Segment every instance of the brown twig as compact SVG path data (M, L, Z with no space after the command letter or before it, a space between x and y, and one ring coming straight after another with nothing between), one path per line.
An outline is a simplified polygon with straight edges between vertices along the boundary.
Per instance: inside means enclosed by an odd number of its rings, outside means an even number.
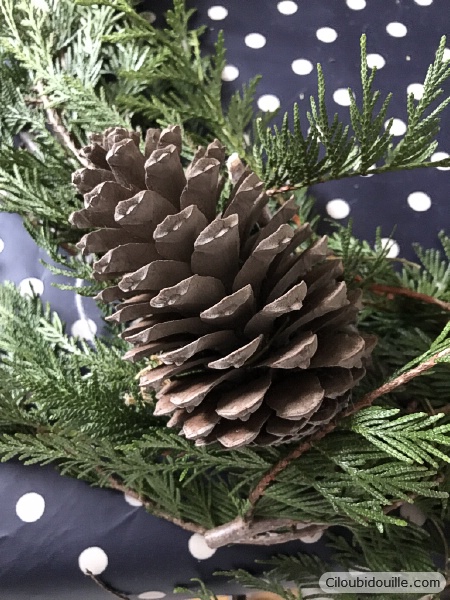
M88 159L82 156L79 150L74 143L69 133L65 127L58 112L52 107L49 99L44 92L44 88L43 83L39 81L36 85L36 89L38 93L49 122L53 128L55 134L60 143L72 153L83 166L88 167L89 163Z
M64 242L60 244L60 247L70 254L72 256L76 256L79 252L75 247L70 244Z
M298 185L293 185L295 186L289 185L285 185L278 188L273 188L266 191L267 196L273 196L277 194L285 193L290 191L294 191L300 189Z
M378 388L367 394L352 407L347 410L344 414L344 416L348 416L360 410L360 409L371 405L375 399L389 393L398 387L401 386L435 366L438 360L443 357L450 355L450 347L437 353L422 363L406 372L401 374L397 377L387 382Z
M440 358L450 355L450 348L437 353L421 364L391 380L364 396L356 403L341 414L339 420L332 421L320 430L309 439L303 442L272 467L262 479L258 483L249 495L249 500L251 507L247 513L245 518L250 519L253 513L257 501L263 496L266 489L275 478L293 462L329 433L333 431L342 418L350 416L362 409L369 406L378 398L390 392L433 367Z
M114 588L104 582L95 575L90 571L86 569L85 574L100 587L114 596L123 600L131 600L130 597L120 592Z
M155 516L162 518L179 526L186 530L201 534L203 535L206 531L206 528L200 526L193 523L184 521L169 514L157 509L153 503L139 494L123 485L115 477L111 476L108 479L108 486L129 496L142 503L149 512ZM99 475L104 476L104 474L100 467L96 469Z
M274 480L277 475L288 467L290 463L295 460L307 451L318 441L333 430L338 423L331 421L315 434L308 440L303 442L272 467L251 492L249 496L249 500L251 507L247 513L245 518L250 518L253 512L254 507L256 503L263 495L269 484Z
M374 284L370 286L370 290L377 293L386 294L400 295L404 296L425 302L430 304L434 304L438 306L447 311L450 311L450 303L443 301L431 296L422 293L416 292L410 289L379 284Z
M333 174L334 175L328 174L323 176L310 179L309 180L305 179L296 184L288 185L288 184L272 188L266 191L266 195L273 196L282 193L308 188L314 185L334 181L362 176L387 173L391 172L395 170L390 165L386 164L379 167L363 171L356 170L343 172L339 175ZM413 164L405 168L412 169L438 167L448 167L447 163L448 159L444 159L439 161L425 161L418 164Z

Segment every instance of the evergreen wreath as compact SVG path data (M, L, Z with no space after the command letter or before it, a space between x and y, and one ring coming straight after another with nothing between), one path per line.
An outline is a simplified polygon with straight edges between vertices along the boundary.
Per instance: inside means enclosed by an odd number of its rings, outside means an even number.
M274 248L287 243L276 231L299 239L300 255L293 250L263 271L276 279L284 262L294 261L321 245L309 185L346 177L449 165L450 159L430 163L442 113L450 99L441 99L441 86L450 75L450 61L443 61L444 37L425 78L422 99L407 98L408 130L396 144L386 122L390 99L373 89L376 70L367 68L365 35L361 39L361 90L350 92L349 126L327 113L324 76L318 65L318 91L304 122L296 105L291 126L287 115L281 128L268 126L268 116L255 116L252 107L257 78L222 104L221 73L225 64L224 39L219 33L213 56L199 53L203 28L191 29L183 0L175 0L163 30L157 29L126 0L0 0L0 209L21 214L26 230L56 263L46 265L53 273L86 281L84 287L59 286L110 302L132 291L115 314L108 304L98 303L106 320L106 334L91 343L68 336L58 316L36 298L24 298L10 283L0 286L0 455L3 461L16 457L26 464L56 464L63 474L122 491L141 500L149 512L204 536L211 548L233 543L274 544L324 533L336 565L380 571L433 570L433 551L438 547L445 556L444 575L448 577L448 551L443 530L448 519L450 424L448 396L450 349L450 238L441 232L442 251L416 248L417 262L390 258L377 229L375 246L353 236L351 227L335 226L327 241L332 252L300 273L307 286L322 281L308 306L314 324L325 313L347 309L344 334L360 341L353 363L342 356L315 362L313 349L310 378L322 382L328 399L341 398L340 407L304 430L287 430L282 394L267 404L279 412L263 436L255 435L225 447L188 426L190 411L175 420L187 436L166 427L165 409L158 410L148 384L172 376L169 388L202 376L210 345L198 346L199 357L178 380L177 369L160 367L161 355L170 366L193 339L175 340L171 347L143 349L142 305L162 308L155 290L143 300L133 287L138 279L129 276L156 259L151 253L113 253L127 244L137 246L145 219L138 217L113 244L102 231L117 226L116 205L137 208L147 192L127 180L134 165L133 178L146 160L172 153L190 175L191 196L205 192L214 210L198 231L227 220L229 230L243 226L241 269L257 246L245 242L272 238ZM321 574L331 568L312 555L275 557L263 578L239 570L228 574L247 586L272 591L293 600L286 581L300 589L316 585ZM286 309L297 311L307 292L294 280L295 297L284 298L281 334L294 324ZM405 521L397 512L404 503L416 503L427 516L428 529ZM253 408L235 402L252 393L244 376L233 399L233 416L248 417ZM186 199L155 220L152 233L174 214L192 205ZM240 354L212 368L238 370L250 356ZM260 365L272 370L298 350L285 357L259 355ZM321 379L326 366L343 371L327 388ZM165 173L161 189L152 181L148 192L164 197L170 184ZM229 337L207 331L216 344L235 349ZM139 342L130 361L123 360L130 336ZM246 193L251 195L251 219L242 226ZM208 310L225 296L221 289L206 306L195 305L195 310ZM252 336L267 316L254 311ZM74 224L92 229L81 244ZM165 291L188 277L184 275L157 288ZM98 191L112 181L118 196ZM337 305L330 300L331 289L342 294ZM71 181L73 171L79 192L85 194L85 205ZM92 266L91 252L105 254ZM279 389L289 390L278 370ZM356 334L354 307L360 306ZM230 156L228 177L222 160ZM198 595L209 597L209 591L202 585ZM216 180L204 182L212 168ZM123 330L130 314L134 324Z

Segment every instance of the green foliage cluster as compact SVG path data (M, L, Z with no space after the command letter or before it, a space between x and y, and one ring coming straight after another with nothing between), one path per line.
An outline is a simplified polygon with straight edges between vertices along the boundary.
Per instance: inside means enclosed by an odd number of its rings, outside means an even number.
M148 511L202 532L252 512L256 519L282 518L326 524L330 529L326 536L338 564L373 570L429 570L437 536L448 517L450 430L448 391L450 351L450 238L441 233L442 250L416 248L417 262L389 258L378 229L374 245L355 237L350 226L335 226L328 245L344 263L347 286L362 290L361 329L379 336L371 368L353 396L355 404L379 386L388 385L387 392L365 408L341 421L335 430L277 474L253 507L248 497L269 470L292 451L292 445L229 451L216 447L198 448L165 427L165 420L153 416L153 401L140 395L137 376L146 363L130 364L121 359L125 349L118 326L108 326L106 337L89 342L68 336L58 316L36 298L22 297L10 283L0 287L0 453L2 461L17 457L26 464L56 464L61 472L97 485L130 490L144 499ZM157 29L126 0L0 0L0 210L20 213L31 236L48 252L53 272L86 282L77 292L93 296L102 285L92 281L90 263L73 249L79 235L68 227L68 216L81 202L71 185L71 173L82 165L81 149L91 132L118 125L140 128L177 122L184 127L185 157L191 156L197 144L217 138L247 161L273 190L272 209L294 189L302 222L312 214L312 201L304 189L314 183L351 176L430 166L441 113L450 99L438 101L443 83L450 75L450 61L443 61L444 38L426 75L422 100L407 99L408 129L395 145L387 121L390 95L383 100L374 87L375 70L367 70L365 37L361 43L361 92L350 92L349 125L327 114L323 73L318 66L318 94L307 115L308 134L296 106L292 131L286 116L280 129L266 127L266 121L253 115L254 79L223 106L220 76L225 62L224 39L219 35L213 56L199 51L203 28L190 29L190 13L181 0L176 0L163 28ZM304 555L275 558L263 578L239 571L232 574L241 584L277 592L286 600L294 600L284 582L289 581L313 599L319 575L330 568L314 556ZM417 502L428 518L425 529L407 523L396 510L402 502ZM398 377L405 377L405 385L389 387ZM199 597L211 594L203 585ZM421 375L407 380L413 369ZM422 368L436 359L433 368ZM384 288L402 291L388 294Z
M339 120L337 113L330 119L325 98L325 80L321 67L317 66L318 86L318 98L311 97L310 102L311 109L307 114L308 133L304 133L298 105L294 105L293 130L289 129L289 120L286 114L281 127L265 128L261 118L256 123L258 139L254 147L254 159L268 186L273 187L284 186L288 180L293 189L327 181L362 175L381 173L403 169L423 168L432 165L428 160L437 146L435 139L439 130L440 114L450 102L449 97L436 104L437 99L444 92L440 86L450 77L450 63L443 60L446 38L442 38L433 63L429 68L424 81L424 92L422 98L416 102L412 93L407 96L407 109L408 119L406 132L396 145L391 130L393 119L387 120L388 109L392 94L387 95L380 105L380 92L374 89L376 67L369 72L367 64L366 35L361 36L361 89L358 94L349 88L349 125ZM449 166L449 158L433 163L433 166Z

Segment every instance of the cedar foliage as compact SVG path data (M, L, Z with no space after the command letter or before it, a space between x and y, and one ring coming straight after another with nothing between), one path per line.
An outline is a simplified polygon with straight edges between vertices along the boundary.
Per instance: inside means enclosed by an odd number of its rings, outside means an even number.
M450 351L450 237L440 234L441 250L416 249L417 262L388 258L378 230L375 245L356 238L349 227L336 226L329 239L333 251L343 260L347 285L362 288L364 302L359 328L379 336L371 370L353 394L355 405L371 391L388 383L388 392L338 424L334 430L275 476L253 506L248 497L270 469L293 450L288 446L228 451L217 447L199 448L165 428L164 420L152 416L153 403L140 395L136 377L146 363L128 364L120 358L126 349L117 326L106 325L105 336L91 343L68 336L58 316L36 298L24 298L10 283L0 287L0 455L3 461L17 457L26 464L55 463L60 471L96 485L127 489L143 498L149 511L201 532L245 515L260 519L281 518L326 523L330 528L325 538L340 565L379 570L430 570L432 551L440 542L432 527L441 531L448 517L450 442L448 391ZM295 190L302 220L312 207L304 188L313 183L372 173L450 165L450 158L431 164L440 117L450 98L441 99L441 86L450 74L450 61L443 61L444 37L426 76L422 100L407 99L408 129L398 143L383 125L389 115L389 96L382 99L375 86L376 70L367 70L365 36L361 40L361 90L351 91L348 124L328 115L323 74L318 66L318 92L305 119L294 106L292 130L286 115L281 128L267 126L267 117L255 117L252 104L257 78L233 95L226 107L221 102L221 72L225 63L225 45L220 33L213 56L199 52L203 28L191 29L183 0L175 0L163 29L157 29L126 0L0 0L0 210L19 213L28 232L59 266L47 265L54 273L67 275L69 290L75 277L86 281L79 293L94 296L103 285L92 280L90 264L73 250L78 234L68 226L67 216L82 205L71 184L71 174L83 161L79 152L91 132L118 125L142 128L177 123L183 125L187 159L198 144L217 138L256 170L273 194L273 206L286 199L285 191ZM282 583L289 580L299 587L316 587L319 575L330 568L311 555L277 557L262 579L240 571L231 574L242 584L278 592L287 600L293 599ZM416 502L429 518L424 529L405 522L395 509L401 502ZM389 383L416 373L405 385L389 388ZM251 143L246 132L251 125L256 135ZM398 293L382 293L383 286ZM210 594L204 586L198 595Z

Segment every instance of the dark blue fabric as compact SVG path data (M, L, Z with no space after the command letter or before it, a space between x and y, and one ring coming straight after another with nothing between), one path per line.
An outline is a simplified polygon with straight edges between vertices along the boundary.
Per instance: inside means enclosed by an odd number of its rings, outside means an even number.
M219 549L211 558L198 560L189 553L188 542L192 535L165 521L149 516L142 508L130 506L121 493L91 488L83 482L60 477L52 467L25 467L15 462L0 465L0 599L5 600L79 600L107 599L108 594L83 575L78 565L78 556L88 547L100 547L108 556L108 566L99 576L134 599L144 592L160 592L170 597L174 585L188 585L191 577L201 577L211 585L213 571L238 567L250 567L255 559L300 549L323 552L322 543L307 545L299 543L263 549L247 546ZM205 48L210 48L219 28L225 31L228 64L239 68L239 77L225 84L225 96L259 72L264 76L256 98L269 93L280 100L282 114L297 101L305 122L309 96L317 93L315 72L300 76L291 69L292 62L299 59L322 64L326 78L329 111L346 118L347 109L334 102L333 92L350 85L359 94L359 39L362 32L368 33L368 52L382 55L385 61L376 78L382 93L395 92L389 115L405 121L406 90L409 84L422 82L441 35L449 31L450 17L446 0L372 0L323 0L319 2L298 1L284 7L297 6L298 10L292 15L281 14L276 0L201 0L187 4L198 7L194 22L211 28L205 39ZM373 241L376 226L381 224L383 236L388 237L396 224L394 236L402 256L412 257L411 244L417 241L428 247L437 245L437 232L444 227L449 231L448 171L430 170L363 178L359 177L316 186L313 190L320 211L326 216L327 202L339 198L348 203L358 236ZM75 331L91 335L102 326L94 302L51 287L51 281L57 281L38 261L46 255L34 245L16 215L0 214L0 280L11 280L18 284L28 277L36 278L43 283L42 299L49 302L70 328L76 323ZM15 512L20 497L31 492L39 494L45 501L44 514L34 522L23 522ZM408 205L408 195L418 191L430 196L430 209L418 213ZM443 120L439 152L450 152L448 136L450 114L448 110ZM170 7L169 0L146 0L144 9L153 10L161 24L160 12ZM245 37L253 32L265 36L265 45L257 50L246 45ZM335 41L327 43L318 39L317 30L324 27L333 28L337 34ZM406 36L394 37L386 31L387 24L395 22L407 26ZM210 8L219 5L229 11L224 19L214 20ZM231 593L234 588L215 583L216 593ZM347 5L363 7L355 11Z
M122 493L94 488L83 482L60 476L52 467L23 466L13 461L0 467L0 599L5 600L94 600L106 598L107 594L83 574L78 565L78 557L87 548L101 548L108 557L108 566L99 576L106 582L129 595L133 600L146 591L160 592L170 598L176 585L192 588L197 586L189 579L199 577L215 588L218 593L236 593L241 590L234 585L228 585L226 579L212 578L214 571L238 568L255 569L254 559L268 558L275 552L292 553L311 549L322 552L320 543L308 545L294 542L278 546L274 549L244 545L219 549L211 558L199 559L190 553L189 544L192 534L164 520L151 516L142 507L130 506ZM44 515L34 522L23 522L15 511L19 499L30 492L41 495L45 501ZM176 595L182 600L189 595Z
M226 93L233 91L256 74L263 75L257 90L257 99L266 94L275 95L280 101L280 114L275 121L279 124L285 111L291 112L294 101L299 104L301 118L306 129L310 95L317 97L317 78L315 69L305 76L294 73L291 64L298 59L306 59L314 65L321 62L327 86L327 105L330 117L336 112L344 122L349 123L348 108L336 103L332 97L336 90L352 87L357 99L361 92L359 71L360 59L359 41L362 33L367 33L367 53L381 55L385 62L376 75L375 87L381 91L383 99L390 91L394 94L387 116L407 121L406 105L407 89L410 84L423 83L429 65L433 61L441 36L450 33L450 15L446 0L434 0L426 6L410 0L399 0L395 3L389 0L353 0L353 4L366 7L359 10L351 10L352 1L289 2L299 8L290 16L279 12L277 0L246 1L230 0L213 2L191 3L198 7L197 21L208 24L212 29L208 42L212 42L219 29L224 29L228 63L239 69L239 78L225 84ZM450 230L450 206L448 196L449 171L433 169L346 179L314 186L312 191L317 200L318 210L327 217L326 203L337 198L347 201L357 237L374 241L375 227L382 226L382 236L388 238L395 227L393 238L398 242L401 257L413 258L412 244L418 242L426 248L440 246L436 235L443 229ZM424 192L432 201L428 211L418 212L409 207L408 196L414 192ZM438 152L449 153L450 109L443 113ZM265 46L257 49L246 46L245 37L252 33L262 34L266 39ZM318 40L317 31L324 27L334 29L338 37L329 44ZM222 5L229 12L223 20L211 20L207 11L213 5ZM403 37L394 37L385 30L389 23L403 24L407 31ZM442 99L450 94L450 82L446 82ZM446 50L445 58L450 59L450 50Z

